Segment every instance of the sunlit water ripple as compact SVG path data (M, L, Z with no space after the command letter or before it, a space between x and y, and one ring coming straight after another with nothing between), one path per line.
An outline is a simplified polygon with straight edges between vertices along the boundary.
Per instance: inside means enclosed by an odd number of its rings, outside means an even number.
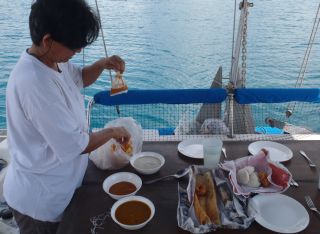
M209 86L219 65L223 66L223 76L228 77L230 68L234 0L223 1L215 0L155 0L103 1L99 0L103 27L105 32L108 54L119 54L126 62L126 68L125 77L130 88L147 89L186 88L204 88ZM248 30L247 87L293 87L296 81L312 27L319 0L290 0L286 1L270 0L253 1L254 7L250 9ZM30 46L28 26L28 17L31 1L11 0L12 1L0 0L0 63L2 70L0 77L0 127L5 129L5 89L10 72L23 50ZM305 79L304 87L319 87L320 69L320 54L319 35L317 35ZM94 44L84 50L84 64L88 64L104 56L101 36ZM86 95L93 96L96 92L110 88L110 84L107 71L101 79L85 91ZM72 60L79 65L83 64L82 54L78 54ZM89 4L95 7L93 0L88 0Z

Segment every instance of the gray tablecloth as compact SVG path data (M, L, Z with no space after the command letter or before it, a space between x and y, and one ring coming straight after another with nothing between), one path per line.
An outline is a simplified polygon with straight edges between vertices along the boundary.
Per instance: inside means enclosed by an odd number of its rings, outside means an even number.
M89 219L109 211L112 205L115 201L106 194L102 189L102 182L108 176L119 171L103 171L98 169L90 162L83 182L83 186L76 191L72 200L65 213L57 234L84 234L91 233L90 229L94 227ZM96 233L150 233L154 234L175 233L187 233L177 226L177 200L178 202L177 185L178 181L174 180L164 181L149 185L143 185L141 190L137 194L151 199L154 203L156 208L156 212L154 218L143 228L137 231L128 231L123 229L113 222L110 216L106 218L101 230L97 228ZM295 180L300 184L299 188L290 188L284 193L300 202L303 206L307 207L303 197L309 194L320 208L320 193L317 188L318 178L318 171L310 169L304 158L298 154L298 149L303 149L318 166L320 166L320 141L286 141L282 143L290 148L293 152L293 158L284 164L291 172ZM140 175L143 180L155 178L174 173L178 170L193 164L201 165L204 160L197 160L189 158L177 152L177 146L178 142L145 142L143 146L143 151L153 151L161 154L165 157L166 162L159 172L153 175L144 176ZM224 142L230 160L248 155L248 145L252 142L233 142ZM254 222L247 230L219 230L214 233L274 233ZM320 233L320 219L313 213L308 210L310 217L310 225L301 233ZM129 165L121 170L134 172L134 169ZM179 182L183 185L187 185L187 178Z

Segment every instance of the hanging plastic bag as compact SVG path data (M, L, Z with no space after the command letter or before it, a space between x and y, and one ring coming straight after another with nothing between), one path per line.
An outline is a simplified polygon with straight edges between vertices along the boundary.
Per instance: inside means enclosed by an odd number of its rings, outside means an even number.
M114 139L110 139L108 142L101 146L90 154L89 158L93 161L96 166L101 169L118 169L125 166L129 163L131 155L141 152L142 148L143 140L143 133L141 125L131 117L124 118L119 118L115 120L111 121L105 125L105 128L114 127L123 127L130 133L131 137L127 145L122 145Z
M128 91L128 87L124 79L123 78L122 74L119 72L117 72L114 79L112 79L111 88L110 94L111 96L120 94L125 93Z

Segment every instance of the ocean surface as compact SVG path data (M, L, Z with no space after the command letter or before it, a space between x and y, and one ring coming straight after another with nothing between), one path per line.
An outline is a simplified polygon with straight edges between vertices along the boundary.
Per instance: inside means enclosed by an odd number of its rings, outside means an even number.
M205 88L209 87L219 65L223 66L223 77L229 77L232 46L234 6L234 0L98 0L107 49L109 55L116 54L122 57L126 62L126 70L124 76L130 88L145 89L191 88ZM252 0L254 6L249 10L247 48L247 87L294 87L307 46L319 2L319 0L289 0L285 1L273 0ZM29 37L28 22L31 0L0 0L0 64L1 68L0 79L0 128L6 128L5 107L5 91L10 72L23 51L31 45L31 41ZM320 87L320 32L318 32L310 57L309 63L303 87ZM91 63L105 55L101 35L96 42L74 57L72 61L82 66ZM92 96L99 91L109 89L110 85L108 72L104 72L100 79L85 91L86 96ZM95 9L94 0L88 0L89 4Z

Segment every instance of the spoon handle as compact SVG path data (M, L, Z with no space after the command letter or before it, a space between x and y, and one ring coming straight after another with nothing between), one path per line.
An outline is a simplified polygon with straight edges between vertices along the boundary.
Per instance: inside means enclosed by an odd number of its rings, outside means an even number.
M299 187L299 184L292 178L290 182L293 186L298 187Z
M226 150L223 146L222 151L224 155L225 159L227 159L227 158Z
M173 177L173 175L170 175L166 176L159 178L151 180L145 181L142 183L147 184L151 184L164 179L171 177Z

